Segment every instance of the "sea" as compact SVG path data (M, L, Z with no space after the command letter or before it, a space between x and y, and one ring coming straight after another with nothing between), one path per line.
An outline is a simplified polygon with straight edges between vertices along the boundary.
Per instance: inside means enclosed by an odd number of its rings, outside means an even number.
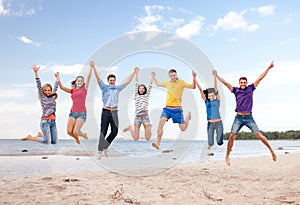
M61 173L66 173L96 171L100 171L107 170L125 175L144 176L161 172L178 164L198 163L217 160L224 160L227 143L225 140L222 146L215 145L209 151L207 148L207 141L195 140L163 140L158 151L150 145L153 141L138 140L140 141L126 140L115 140L111 145L108 151L108 157L102 154L101 159L98 158L97 151L98 140L82 140L80 145L76 144L73 140L60 140L58 144L52 145L45 145L37 142L29 141L21 141L18 139L0 139L0 178L4 178ZM260 140L235 140L230 157L235 158L253 157L258 156L271 155L266 146ZM283 154L300 153L300 140L274 140L269 142L277 155Z

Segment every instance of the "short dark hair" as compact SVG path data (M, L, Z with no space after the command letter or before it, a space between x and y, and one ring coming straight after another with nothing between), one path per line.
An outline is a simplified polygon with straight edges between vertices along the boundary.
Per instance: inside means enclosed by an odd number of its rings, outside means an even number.
M110 78L115 78L116 80L116 76L113 74L109 74L107 78L107 82L109 79Z
M173 72L177 73L178 72L174 69L170 69L168 73L170 74L171 73L175 73Z
M247 78L245 77L240 77L239 79L239 83L241 80L246 80L247 82Z

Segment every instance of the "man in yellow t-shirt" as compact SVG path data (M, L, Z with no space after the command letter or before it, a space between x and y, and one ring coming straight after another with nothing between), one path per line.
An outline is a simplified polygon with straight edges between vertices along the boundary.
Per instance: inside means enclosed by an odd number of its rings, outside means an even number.
M196 74L193 70L192 72L193 80L193 84L190 84L184 81L185 80L178 79L176 70L174 69L170 69L169 72L169 76L170 80L166 82L160 83L159 83L155 77L155 73L153 71L151 74L153 78L156 85L157 86L166 88L167 90L166 107L164 108L163 109L159 123L157 133L157 143L151 143L154 148L159 149L161 140L163 133L163 129L164 125L168 120L168 119L172 118L173 122L174 123L178 123L181 131L185 131L188 127L189 121L191 118L191 113L189 112L185 120L184 120L182 107L181 106L182 99L182 95L184 88L186 88L195 89L196 83Z

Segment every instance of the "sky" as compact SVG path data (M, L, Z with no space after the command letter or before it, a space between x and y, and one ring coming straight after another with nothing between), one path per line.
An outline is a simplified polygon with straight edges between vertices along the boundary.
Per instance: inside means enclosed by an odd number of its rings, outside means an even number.
M40 76L42 83L54 83L54 72L60 72L63 84L68 87L71 81L86 67L91 56L105 45L123 36L135 32L159 31L177 35L201 49L221 76L234 86L238 86L238 78L245 75L250 83L254 82L273 60L275 65L261 82L255 91L254 98L253 116L260 129L264 131L284 131L300 129L300 111L299 107L300 97L300 55L300 2L296 0L278 1L257 0L249 1L241 1L163 0L159 1L149 0L132 0L128 1L118 0L64 0L0 0L0 70L2 79L0 83L1 89L0 96L1 134L0 139L9 138L19 138L38 131L41 112L41 107L37 97L37 91L31 65L36 64L41 67ZM165 79L169 68L173 67L179 70L179 77L191 83L191 70L184 71L182 62L165 55L144 53L136 55L128 55L101 70L101 59L95 59L103 77L109 71L118 75L117 83L125 79L135 66L139 66L141 70L153 67L165 70L166 74L157 76L158 79ZM69 139L66 133L66 125L69 111L72 105L70 95L59 90L57 104L57 125L60 138ZM197 89L192 91L197 102L193 107L183 108L185 112L190 111L195 115L199 128L195 136L201 139L206 139L206 119L205 106ZM225 132L229 132L235 115L235 97L226 87L218 84L224 91L222 113ZM95 83L96 78L92 77L93 92L90 96L94 103L94 118L98 126L101 107L101 94ZM161 109L164 105L165 97L161 90L155 88L150 102L152 107ZM198 72L198 80L203 87L208 86L200 79L204 77ZM133 123L133 113L127 117ZM134 111L132 102L127 109ZM153 124L158 124L158 119L154 120ZM90 132L89 127L82 127ZM166 131L173 128L166 127ZM183 97L183 101L189 101ZM200 64L198 69L202 69Z

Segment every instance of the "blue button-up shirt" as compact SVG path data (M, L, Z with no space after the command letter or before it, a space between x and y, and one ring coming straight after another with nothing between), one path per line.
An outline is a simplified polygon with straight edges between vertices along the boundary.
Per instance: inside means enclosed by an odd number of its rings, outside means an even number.
M102 94L103 106L106 106L116 108L118 107L118 102L119 92L125 88L125 84L117 85L105 84L101 79L101 81L99 84L100 89L102 90Z

